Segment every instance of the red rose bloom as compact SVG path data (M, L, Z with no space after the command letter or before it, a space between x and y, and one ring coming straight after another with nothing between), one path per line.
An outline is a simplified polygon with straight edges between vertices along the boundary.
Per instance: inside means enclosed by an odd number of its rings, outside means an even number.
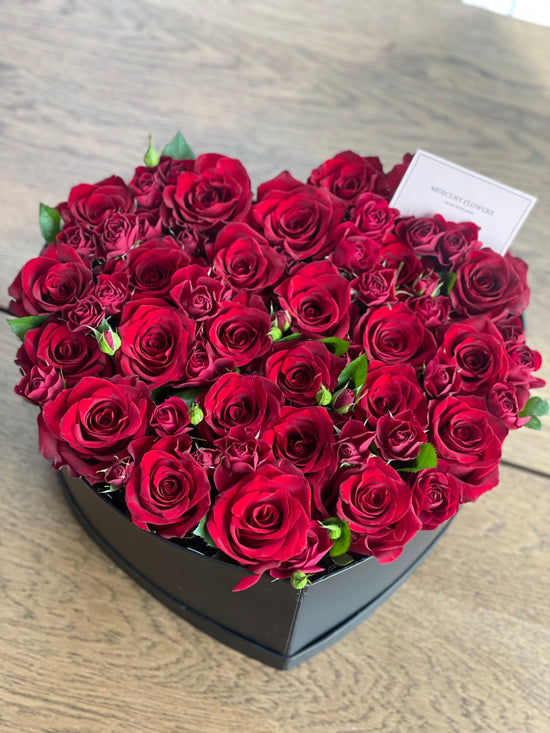
M442 350L446 362L455 368L460 380L460 391L466 393L473 393L480 395L487 393L495 383L503 381L507 376L509 369L509 363L502 337L492 323L486 319L474 318L448 327L443 335Z
M378 158L364 158L351 151L346 151L338 154L333 158L326 161L312 172L308 180L311 185L325 188L348 204L353 203L361 193L373 190L378 177L383 177L383 172L381 164Z
M208 338L215 351L222 357L228 358L238 367L246 365L269 351L272 343L269 334L271 327L271 321L265 308L243 306L235 302L222 303L217 315L207 324Z
M523 312L529 303L529 291L526 280L527 267L525 263L509 254L503 256L487 248L469 251L457 269L457 281L449 294L454 308L458 314L466 316L482 315L486 318L496 319L509 313L517 315Z
M335 229L342 219L344 212L343 204L324 189L318 189L298 181L285 171L274 179L258 186L258 201L252 210L252 218L269 242L284 249L292 260L302 260L312 257L318 258L327 254L330 249Z
M241 427L245 429L251 434L255 435L260 433L278 418L283 400L280 390L274 383L264 377L255 375L245 375L228 373L221 376L202 398L202 404L205 415L205 422L214 434L222 436L235 427Z
M304 407L300 408L287 406L282 408L279 419L265 432L263 437L272 447L274 455L279 458L286 458L295 466L302 471L311 482L317 482L334 472L337 466L333 423L326 409L322 407Z
M68 201L60 204L57 207L65 223L74 222L93 227L97 226L110 215L116 213L128 213L134 210L134 199L131 191L120 177L112 176L95 184L80 184L71 190Z
M92 286L92 274L89 263L85 262L70 246L62 244L50 244L45 248L40 256L26 263L9 288L9 295L15 300L10 303L10 312L14 315L20 317L28 315L48 314L60 311L63 307L77 302Z
M367 461L363 470L349 470L342 480L337 508L337 513L340 518L348 521L352 534L351 551L363 555L375 555L380 562L390 562L400 555L403 547L422 526L412 507L412 491L393 468L378 456L371 456Z
M334 250L330 257L331 261L338 268L352 274L367 272L378 259L381 247L380 243L364 234L351 222L345 222L337 227L335 234Z
M409 363L415 367L420 367L435 355L436 348L436 342L432 333L425 328L419 318L406 304L399 303L395 305L379 308L366 317L362 339L363 346L369 358L378 360L386 364Z
M278 281L284 272L284 260L267 242L262 236L245 224L229 224L219 232L215 243L214 254L214 266L217 274L233 288L256 292L264 290Z
M171 289L172 277L177 270L190 264L191 259L171 237L146 241L136 247L129 253L128 260L129 286L133 293L133 299L145 297L154 297L158 298L165 297Z
M494 487L498 482L498 465L501 454L501 445L508 431L501 421L486 410L485 401L476 397L469 396L460 398L450 397L431 403L431 430L432 440L438 455L448 463L452 474L461 481L461 502L473 501L482 493Z
M154 411L151 420L151 426L160 437L166 437L173 436L181 438L190 429L190 423L187 405L182 399L176 396L172 396L157 406Z
M214 441L217 451L217 462L213 476L214 484L219 492L224 491L241 479L244 475L255 472L262 463L273 460L273 454L269 443L264 439L258 439L253 436L243 427L235 427L230 430L227 435Z
M349 329L350 288L346 279L339 274L334 265L327 261L320 261L301 266L275 290L283 309L287 310L292 320L292 327L308 338L318 339L331 336L344 337Z
M263 464L256 472L245 475L242 479L216 497L207 520L206 527L217 547L229 556L258 575L287 561L306 549L310 518L309 513L310 491L307 482L299 472L293 472L291 465L285 468Z
M65 465L72 476L81 476L92 484L103 480L102 472L110 467L115 455L120 460L129 455L128 445L132 440L145 434L149 418L154 406L146 386L137 380L115 376L110 379L84 377L72 388L63 390L53 401L46 403L38 420L40 449L43 456L53 462L54 467L58 469Z
M200 155L196 160L193 171L184 172L180 174L175 185L170 185L165 188L163 194L164 209L163 214L163 223L169 227L180 227L188 224L200 231L211 230L218 230L227 223L245 219L251 204L252 196L249 177L243 165L237 160L217 154Z
M290 577L294 572L299 571L308 574L313 574L323 570L321 563L322 559L326 556L332 546L327 530L317 521L311 521L308 528L305 549L295 556L286 561L282 562L275 568L271 568L269 572L272 577L281 579Z
M356 202L351 214L351 221L357 226L360 231L376 241L382 241L385 235L390 231L399 212L396 209L390 208L388 202L380 196L372 193L365 193L360 195Z
M106 355L101 352L95 339L88 335L71 330L62 320L52 320L45 323L42 327L28 331L25 335L24 341L18 352L16 363L22 367L25 372L30 370L31 366L38 366L42 368L53 367L62 377L67 387L73 386L86 376L110 376L113 370Z
M177 437L168 437L155 441L151 438L147 437L132 441L130 452L134 460L130 476L125 487L125 499L132 521L141 529L153 530L165 538L180 538L196 526L206 513L210 505L210 484L205 470L187 453L180 452Z
M137 375L153 388L170 383L182 383L185 379L187 356L190 344L194 336L194 323L176 309L167 306L161 299L146 299L128 303L124 308L118 333L121 339L121 345L116 354L116 364L118 372L125 375Z
M440 461L436 469L425 469L418 472L414 479L412 500L414 509L422 524L422 530L432 530L456 514L460 503L460 489L457 481L449 471L446 462Z
M172 278L170 288L170 296L177 306L190 318L195 321L202 321L213 316L217 313L220 302L229 296L231 291L226 287L222 281L209 275L208 268L195 264L176 270Z
M365 422L369 428L374 429L379 419L386 415L399 417L411 410L423 428L427 427L427 400L420 386L414 370L410 364L389 365L373 363L369 371L364 388L359 398L357 406L357 416Z
M331 353L323 343L309 341L296 344L292 342L275 344L274 353L266 360L265 371L266 377L277 384L288 401L298 405L311 405L316 404L316 396L322 386L331 392L335 389L338 376L342 370L345 362Z

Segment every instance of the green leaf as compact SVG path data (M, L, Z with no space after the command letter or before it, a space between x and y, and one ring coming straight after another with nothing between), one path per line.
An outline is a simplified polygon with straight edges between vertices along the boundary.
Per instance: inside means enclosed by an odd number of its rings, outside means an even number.
M160 161L160 156L158 152L154 146L152 142L152 136L149 136L149 145L146 153L144 157L144 161L147 167L156 167Z
M209 547L215 548L217 547L209 533L206 527L207 515L205 515L201 520L197 526L193 531L193 535L200 537Z
M519 414L520 417L534 416L539 417L547 415L549 411L549 403L539 397L531 397Z
M42 235L46 243L50 243L55 241L62 227L63 222L59 211L40 202L39 213L39 222Z
M333 558L343 555L348 551L351 541L351 532L348 522L336 517L331 517L320 522L327 530L333 545L328 554Z
M355 390L359 390L364 386L368 371L368 363L366 354L362 354L345 366L338 378L337 386L340 387L348 382L352 379Z
M190 408L197 398L206 390L196 388L192 388L177 392L174 396L178 397L184 401Z
M194 159L195 155L183 136L179 131L172 140L164 148L162 152L162 156L168 156L179 160L190 159Z
M302 337L300 333L292 333L288 335L283 337L284 338L279 339L279 342L286 342L298 340Z
M344 339L336 337L328 337L320 340L321 342L332 348L333 353L337 356L342 356L348 351L349 347L349 342Z
M526 424L525 422L525 427L535 430L540 431L542 430L542 424L539 417L535 416L532 416Z
M411 464L406 464L403 466L398 466L396 467L398 471L416 472L428 468L437 468L437 455L434 446L430 443L425 443L420 448L419 454Z
M448 271L445 271L437 273L441 280L445 294L449 295L455 284L457 279L457 273Z
M344 567L354 562L354 558L348 554L343 554L332 558L334 564L340 567Z
M13 332L23 341L26 333L31 330L39 327L51 316L45 315L38 316L29 316L7 320Z

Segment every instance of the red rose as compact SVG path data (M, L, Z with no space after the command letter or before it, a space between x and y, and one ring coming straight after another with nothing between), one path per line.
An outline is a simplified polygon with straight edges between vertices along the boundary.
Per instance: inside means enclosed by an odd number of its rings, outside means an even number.
M382 457L386 460L412 461L417 457L421 446L427 442L425 432L421 424L415 417L413 411L403 413L398 417L388 414L383 416L377 421L374 437L374 441Z
M105 310L100 300L92 292L79 300L79 301L64 308L62 314L69 328L72 330L90 334L93 329L97 329L101 323L105 318Z
M377 363L371 365L364 388L357 403L357 416L367 423L369 428L374 429L379 419L386 415L399 417L412 410L416 419L423 427L427 427L427 400L419 384L414 370L409 364L389 365Z
M210 230L218 230L224 225L233 221L241 221L246 218L252 199L249 177L243 165L238 160L216 154L204 154L196 159L193 171L180 173L175 185L170 185L165 188L163 194L164 209L162 215L164 224L170 228L190 225L201 231Z
M209 344L205 342L203 338L196 337L193 342L189 352L186 367L185 385L188 387L196 387L208 384L214 381L219 377L229 371L233 370L235 366L233 359L221 357L215 353Z
M314 186L323 187L348 204L353 203L361 193L373 190L378 177L383 177L383 172L381 164L378 158L364 158L351 151L346 151L338 154L333 158L326 161L313 171L307 181Z
M322 407L296 407L284 406L281 411L279 419L265 432L263 437L272 447L275 457L288 459L291 463L304 473L313 484L333 473L337 466L333 423L326 409Z
M128 257L129 288L134 292L133 298L152 297L161 298L167 295L171 288L172 277L177 270L190 264L191 260L190 256L182 250L172 237L163 237L165 238L146 241L131 250Z
M158 210L162 201L162 185L158 179L157 166L153 167L141 166L135 169L134 175L128 185L135 197L139 209Z
M81 224L70 224L65 226L57 236L56 241L59 244L63 244L68 246L75 250L82 258L94 258L98 256L98 246L99 244L97 234Z
M279 388L271 381L262 376L227 373L221 376L209 390L203 398L202 403L205 415L204 421L214 434L224 436L231 428L238 427L245 428L249 433L255 435L259 434L278 418L283 399Z
M23 397L33 404L40 405L52 400L61 392L64 387L61 373L53 367L49 366L33 366L28 373L24 374L20 382L14 389L15 392Z
M350 419L343 426L338 436L337 443L337 448L338 462L352 464L357 463L362 465L370 454L370 446L372 442L372 432L366 430L364 423L360 420Z
M460 503L460 489L457 481L449 471L446 462L440 461L436 469L425 469L418 472L414 479L412 500L414 509L421 522L423 530L432 530L456 514Z
M386 173L384 190L377 191L388 200L390 200L397 189L413 157L411 154L407 153L403 157L402 163L395 165L387 175Z
M194 336L194 323L174 307L169 307L161 300L151 298L127 303L123 311L118 333L121 339L121 345L116 354L117 369L121 374L138 376L153 388L170 383L181 384L185 379L187 356L190 345Z
M397 209L390 208L388 202L380 196L372 193L364 193L359 196L351 213L351 221L357 226L360 231L376 241L382 241L386 233L390 231L396 218L399 213Z
M24 341L18 352L16 363L26 371L30 370L31 366L38 366L42 368L52 367L62 376L65 383L69 387L79 382L85 376L110 376L112 370L107 356L101 352L95 339L88 335L71 330L64 321L53 320L47 322L42 327L28 331L25 335Z
M422 526L412 507L412 491L393 468L378 456L370 456L363 470L353 469L345 474L340 489L340 496L337 506L337 513L340 518L348 521L352 534L351 551L363 555L375 555L380 562L389 562L396 559L401 553L403 547Z
M435 357L426 364L423 380L424 390L429 397L441 397L454 394L458 392L461 384L460 375L457 371L456 366L449 363L440 351Z
M172 278L170 289L170 296L179 308L194 321L202 321L213 316L217 313L220 302L225 298L229 297L231 292L222 281L209 275L208 267L204 267L194 264L176 270Z
M145 530L153 530L164 538L181 538L198 524L210 507L210 484L205 470L193 459L189 453L181 452L177 437L168 437L155 441L151 438L145 437L131 442L130 453L134 459L130 476L125 488L125 500L133 523Z
M508 429L517 429L521 427L529 421L530 417L519 417L519 412L523 405L520 406L518 399L518 390L515 384L509 383L498 383L493 385L487 397L487 408L495 417L499 418Z
M448 321L450 312L450 299L446 296L424 295L414 299L410 302L413 311L418 315L426 328L433 329L437 329Z
M520 315L529 303L529 291L526 280L527 266L524 262L508 254L503 256L488 248L469 251L457 269L457 281L449 294L454 308L458 314L466 316L482 315L488 318L496 319L509 313Z
M260 185L258 189L258 201L252 210L251 216L270 243L284 249L292 260L301 260L322 257L330 251L335 230L343 217L345 208L341 202L324 189L318 189L298 181L285 171L274 179Z
M501 454L501 445L508 431L501 421L486 410L485 401L479 398L470 396L461 398L449 397L431 403L431 430L432 438L437 454L449 464L451 473L461 481L462 502L474 500L482 493L494 487L498 482L498 465Z
M482 248L482 243L476 240L479 232L479 227L471 222L466 222L461 224L453 224L447 223L447 230L436 236L433 241L433 253L441 266L454 268L461 261L468 251Z
M98 243L97 252L103 259L110 260L123 256L129 252L139 239L140 219L134 213L123 213L115 212L105 218L95 231Z
M38 420L40 449L43 456L52 461L57 470L66 464L72 476L81 476L92 484L103 480L102 472L110 467L115 455L120 460L129 455L128 446L132 440L145 434L148 426L148 420L154 406L147 388L140 380L115 376L110 379L84 377L72 388L63 390L53 401L46 403Z
M352 296L354 296L368 307L388 302L394 302L396 298L396 277L397 271L393 268L389 268L379 265L374 265L368 270L361 273L359 277L351 281Z
M296 556L286 561L280 563L277 567L270 569L270 575L275 578L289 578L294 572L298 571L307 574L313 574L323 570L321 563L322 559L326 556L332 546L327 530L317 521L311 521L308 528L306 542L306 547Z
M122 309L124 304L128 298L128 276L125 270L108 274L105 273L98 275L96 284L93 292L100 302L108 315L118 315Z
M120 177L112 176L94 184L80 184L71 190L68 201L60 204L57 207L65 223L74 222L94 227L98 225L110 215L116 213L125 213L132 212L135 206L133 194Z
M338 376L342 370L345 364L342 359L333 355L323 343L313 342L281 343L275 345L274 352L267 360L265 367L265 373L266 377L277 384L288 401L298 405L311 405L316 404L316 396L322 386L331 392L335 389Z
M255 438L244 427L235 427L230 430L227 435L213 441L218 451L216 467L213 476L214 484L219 492L226 490L245 475L256 471L258 467L267 461L273 460L273 454L269 443L264 439Z
M376 309L363 320L364 326L362 342L369 359L376 359L386 364L409 363L416 367L420 367L435 355L436 343L433 334L425 328L421 320L406 304L399 303L394 305Z
M216 239L214 251L214 266L217 274L234 288L257 292L275 284L281 277L284 271L284 260L267 242L262 236L245 224L239 223L229 225L220 231Z
M217 547L229 556L258 575L287 561L306 549L310 519L309 512L310 491L307 482L299 472L286 472L286 468L263 464L256 472L248 474L235 484L218 495L214 501L206 523L206 527Z
M154 411L151 420L151 426L160 438L172 436L180 438L190 429L190 422L187 405L182 399L176 396L172 396L157 406Z
M329 256L334 265L338 268L352 274L361 273L369 270L377 260L381 247L380 243L364 234L351 222L346 222L339 225L336 230L334 240L334 252Z
M292 320L293 328L308 338L318 339L331 336L344 337L349 327L350 288L347 280L339 274L334 265L327 261L320 261L300 266L295 270L292 276L281 284L275 291L283 309L287 310Z
M399 242L392 242L381 249L378 259L382 263L384 267L393 269L396 274L396 282L401 285L411 286L419 280L424 273L422 266L417 256L410 248Z
M532 375L532 372L539 370L542 364L542 358L539 352L530 348L525 343L509 344L506 350L510 365L509 381L517 385L522 385L531 389L545 387L545 381Z
M237 367L245 366L257 358L267 353L270 349L272 344L269 334L271 327L271 321L267 312L260 300L262 307L246 306L236 302L223 302L216 316L208 322L207 327L208 339L215 351L222 357L231 359Z
M45 248L40 256L26 263L9 288L9 295L15 300L10 303L10 312L18 317L59 312L65 306L75 303L88 291L92 284L92 274L89 263L85 263L75 250L65 244L50 244Z
M406 217L397 222L394 229L395 236L407 244L416 254L420 255L433 254L435 246L435 240L438 235L446 230L446 223L444 218L437 214L430 218L426 217L424 218Z
M505 380L509 370L509 362L501 335L489 320L482 318L474 318L449 326L444 333L442 345L442 350L445 362L455 367L460 380L460 391L479 395L487 393L495 383Z

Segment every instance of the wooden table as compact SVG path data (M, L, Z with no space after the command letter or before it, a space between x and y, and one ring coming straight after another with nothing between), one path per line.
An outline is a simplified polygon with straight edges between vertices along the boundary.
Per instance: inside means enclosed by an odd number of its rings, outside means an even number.
M0 44L2 159L0 173L2 262L0 307L7 308L6 290L21 265L39 250L38 201L55 205L75 182L98 180L114 172L129 175L143 153L150 131L160 146L181 128L197 152L218 151L243 159L256 184L287 167L299 178L338 150L353 149L366 155L379 154L388 166L419 146L540 197L513 250L530 264L532 302L527 318L529 343L544 354L546 379L550 376L550 320L548 314L550 203L550 30L460 5L459 0L395 0L391 3L317 0L267 2L152 0L120 1L4 0ZM13 394L15 338L1 326L3 475L1 483L0 728L3 732L276 733L340 731L523 733L548 730L549 611L547 562L550 473L548 433L518 432L508 440L499 488L463 510L440 545L407 584L369 620L329 650L289 672L277 672L220 645L169 612L110 563L73 520L62 497L58 477L37 453L36 411Z

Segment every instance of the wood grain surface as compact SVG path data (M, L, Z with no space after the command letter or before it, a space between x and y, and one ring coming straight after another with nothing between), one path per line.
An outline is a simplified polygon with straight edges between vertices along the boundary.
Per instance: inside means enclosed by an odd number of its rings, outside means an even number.
M342 149L379 155L388 167L419 146L535 195L540 201L514 243L514 252L529 263L532 301L526 320L529 342L546 360L543 376L550 378L549 264L547 234L550 229L550 31L463 5L458 0L316 1L160 0L3 0L0 22L1 246L0 307L8 307L7 287L21 266L41 248L37 218L38 202L57 204L78 181L92 182L116 172L127 177L140 161L150 132L160 146L181 128L197 152L217 151L242 158L256 184L286 168L302 178L321 161ZM36 410L12 393L18 370L12 363L17 343L3 321L0 328L3 470L0 482L2 529L0 536L0 732L33 733L166 733L421 732L546 733L550 714L548 694L550 645L548 586L549 464L548 435L522 431L508 438L504 459L521 467L502 466L500 487L463 510L440 545L407 583L372 618L334 646L291 672L277 672L227 649L176 617L114 567L75 523L61 495L59 479L37 452Z

